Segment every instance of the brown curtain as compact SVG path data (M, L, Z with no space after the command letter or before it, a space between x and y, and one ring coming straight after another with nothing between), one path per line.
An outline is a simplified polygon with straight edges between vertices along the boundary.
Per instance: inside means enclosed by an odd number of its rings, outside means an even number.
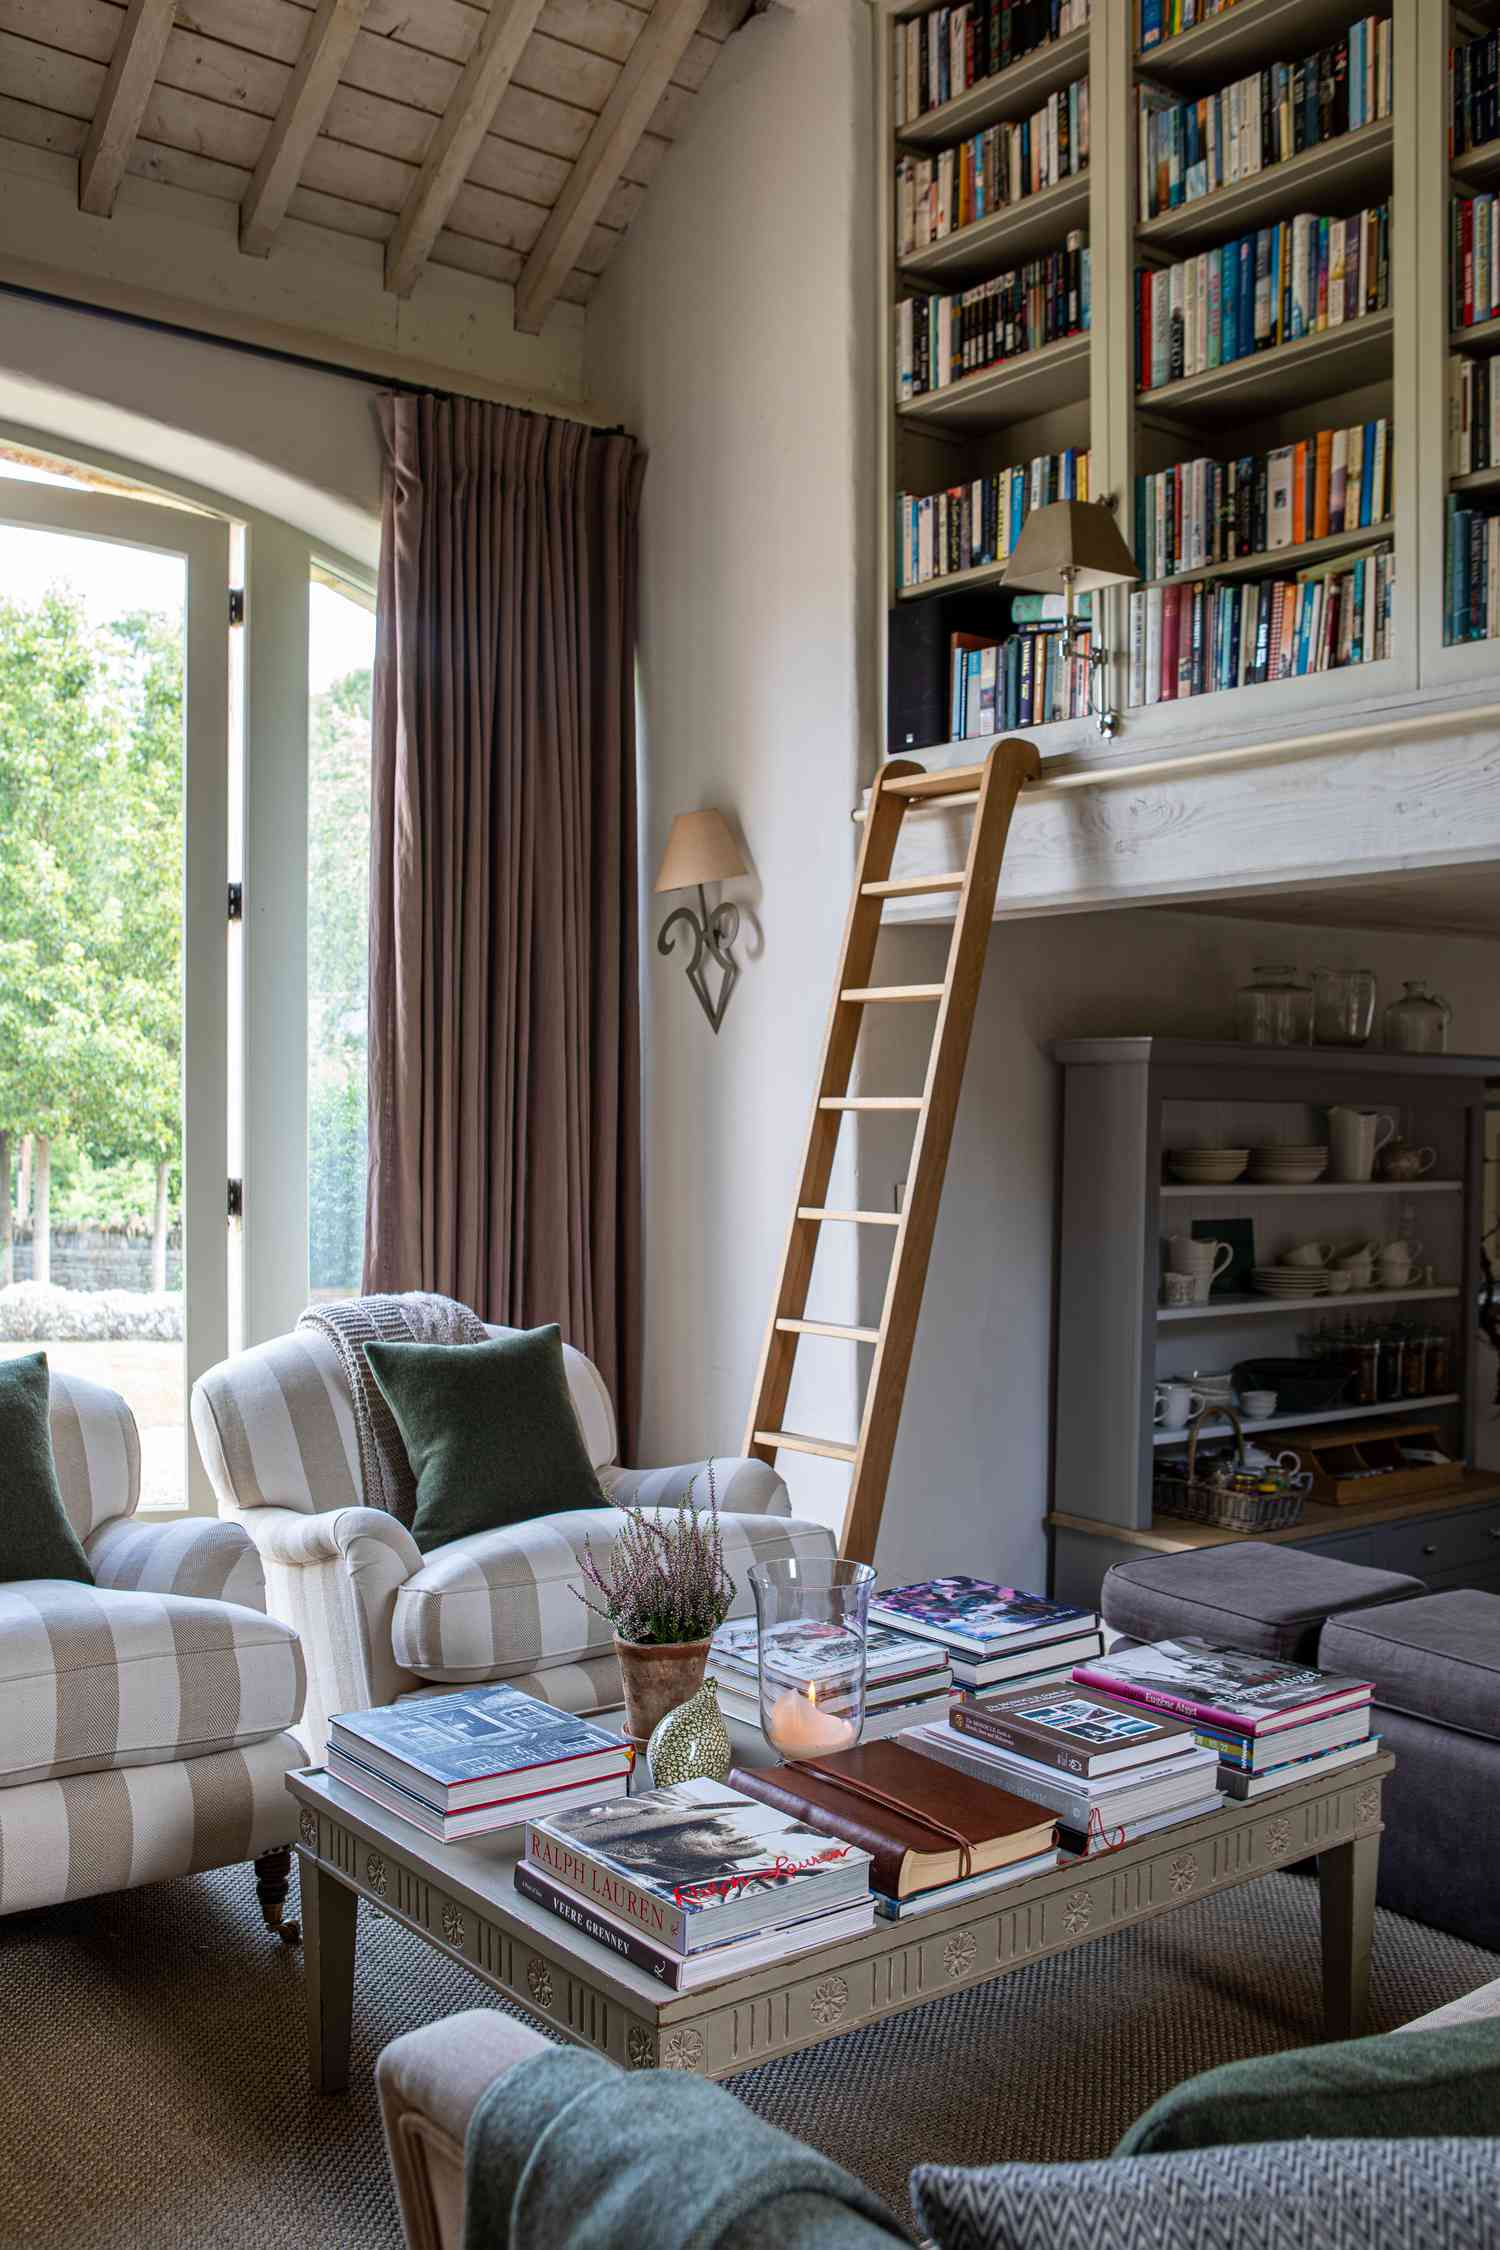
M388 395L379 403L386 450L374 705L366 1291L432 1289L453 1295L494 1321L525 1326L552 1320L601 1367L627 1434L635 1427L639 1373L640 1183L634 692L638 504L644 457L633 440L549 417L458 398Z

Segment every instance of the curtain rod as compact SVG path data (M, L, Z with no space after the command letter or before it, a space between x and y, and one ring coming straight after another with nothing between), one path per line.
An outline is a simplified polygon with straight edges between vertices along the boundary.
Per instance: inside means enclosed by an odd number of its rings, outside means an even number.
M437 386L390 375L374 375L368 370L284 348L225 336L189 325L6 280L0 279L0 293L173 337L209 344L221 349L412 396L448 395L483 404L503 403L456 388L439 393ZM516 405L510 411L545 418L580 420L580 416L541 408ZM629 435L624 424L590 425L601 436Z

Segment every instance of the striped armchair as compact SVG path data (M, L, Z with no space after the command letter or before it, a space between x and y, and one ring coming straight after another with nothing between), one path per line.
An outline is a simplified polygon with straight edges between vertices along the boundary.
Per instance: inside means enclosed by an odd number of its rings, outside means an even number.
M241 1353L205 1373L194 1386L191 1410L195 1435L223 1517L249 1531L266 1572L268 1609L297 1629L310 1675L302 1735L314 1760L323 1758L331 1714L380 1706L448 1684L503 1680L561 1708L586 1713L619 1704L622 1690L609 1627L578 1599L584 1538L602 1559L625 1520L614 1506L540 1516L520 1525L470 1535L423 1554L397 1517L365 1505L353 1404L338 1352L320 1331L307 1327ZM771 1467L755 1459L714 1457L727 1567L736 1585L736 1616L754 1609L746 1573L759 1558L832 1555L834 1540L824 1525L792 1518L785 1484ZM707 1503L705 1461L651 1471L620 1467L614 1407L598 1370L580 1351L564 1346L570 1393L589 1455L609 1498L651 1508Z
M297 1814L283 1780L306 1759L291 1729L301 1714L306 1677L295 1633L265 1613L264 1577L254 1545L236 1525L208 1519L139 1520L140 1450L134 1417L118 1393L51 1371L51 1436L63 1504L93 1570L93 1585L56 1578L0 1582L0 1915L254 1859L265 1920L290 1940L297 1929L282 1919Z

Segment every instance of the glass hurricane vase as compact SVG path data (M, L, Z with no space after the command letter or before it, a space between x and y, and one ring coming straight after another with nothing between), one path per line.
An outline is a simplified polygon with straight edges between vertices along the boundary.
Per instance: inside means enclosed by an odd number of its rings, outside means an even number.
M757 1608L759 1693L762 1728L768 1744L785 1759L825 1756L856 1745L864 1725L868 1610L876 1574L868 1564L843 1561L789 1559L758 1563L748 1573Z

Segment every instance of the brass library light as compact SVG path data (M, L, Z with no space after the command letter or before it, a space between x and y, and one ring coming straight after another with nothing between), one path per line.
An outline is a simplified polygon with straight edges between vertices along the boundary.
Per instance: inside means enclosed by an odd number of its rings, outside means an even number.
M1096 716L1100 734L1112 735L1118 719L1113 708L1099 703L1097 691L1101 671L1111 656L1098 637L1097 620L1091 615L1088 628L1080 628L1074 616L1076 596L1135 581L1140 574L1116 523L1111 507L1102 501L1063 500L1036 508L1027 515L1001 581L1006 587L1064 595L1063 652L1069 660L1085 659L1088 667L1088 707ZM1089 630L1089 647L1080 646L1081 630Z

